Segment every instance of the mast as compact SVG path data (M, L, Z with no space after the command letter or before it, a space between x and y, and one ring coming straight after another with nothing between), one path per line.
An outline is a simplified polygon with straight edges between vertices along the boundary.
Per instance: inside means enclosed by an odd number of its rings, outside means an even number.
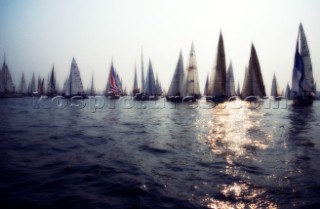
M195 53L194 46L193 42L192 42L189 59L189 64L187 70L187 81L186 91L187 91L186 95L189 96L200 97L199 83L198 76L197 66Z

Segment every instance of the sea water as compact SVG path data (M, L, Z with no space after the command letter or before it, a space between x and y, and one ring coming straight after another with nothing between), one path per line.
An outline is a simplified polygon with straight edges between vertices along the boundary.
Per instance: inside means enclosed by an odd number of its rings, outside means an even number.
M63 99L57 101L26 98L0 99L0 208L142 208L320 208L320 102L316 101L309 107L292 107L290 101L283 100L278 103L268 100L253 104L238 101L214 105L201 100L196 103L179 104L167 103L163 98L157 101L137 102L128 97L117 100L109 100L105 98L92 98L84 100L70 101Z

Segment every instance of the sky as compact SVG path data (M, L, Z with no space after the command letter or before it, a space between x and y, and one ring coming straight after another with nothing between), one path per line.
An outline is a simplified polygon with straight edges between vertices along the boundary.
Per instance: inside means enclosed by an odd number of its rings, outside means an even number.
M143 49L145 73L150 59L154 69L164 89L168 89L178 60L180 49L183 54L184 66L187 67L191 43L194 42L201 91L204 87L206 76L215 65L219 32L223 34L227 64L232 60L235 79L242 86L245 68L248 64L250 53L251 43L255 45L260 63L267 94L270 93L273 74L276 74L280 88L285 88L287 82L291 83L295 46L300 22L303 24L310 50L315 80L320 84L320 29L319 25L320 15L320 1L313 0L175 0L67 0L0 0L0 57L1 63L5 52L7 63L11 71L14 81L17 87L24 71L27 80L31 79L32 72L46 78L54 65L57 75L57 79L61 88L70 70L72 58L76 59L85 89L90 85L92 73L94 77L96 89L101 90L106 86L109 68L112 60L128 91L132 90L134 70L136 64L140 83L141 51Z

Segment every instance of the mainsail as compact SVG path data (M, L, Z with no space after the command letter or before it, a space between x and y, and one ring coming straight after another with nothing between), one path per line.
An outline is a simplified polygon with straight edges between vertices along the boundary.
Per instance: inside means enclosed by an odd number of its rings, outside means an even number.
M144 90L144 93L149 96L154 96L156 93L156 85L154 75L152 64L150 59L149 61L149 64L147 74Z
M220 33L218 44L217 52L216 63L215 67L212 70L211 77L209 85L209 92L211 96L226 96L226 65L225 58L224 43L222 35L222 33Z
M170 96L184 96L183 88L184 80L184 71L183 60L182 51L180 51L179 57L175 71L173 75L169 89L167 95Z
M310 99L314 97L315 93L314 81L311 61L309 49L304 31L302 25L303 24L300 24L296 46L296 51L295 53L294 64L292 82L292 91L294 99L301 98L309 97Z
M251 49L251 53L249 62L249 66L246 70L245 77L242 90L241 96L244 98L250 96L257 96L262 97L266 96L264 84L263 80L260 66L256 51L254 46L252 43Z
M82 82L79 70L76 62L74 58L73 59L71 65L69 77L68 83L69 87L68 89L67 96L75 96L77 95L82 96L84 93L83 85Z
M198 72L197 67L195 52L194 48L194 44L192 43L190 52L189 63L187 70L186 90L186 96L193 96L196 98L202 97L201 96L199 88Z
M227 73L226 80L226 96L229 97L234 96L236 95L235 88L234 78L233 71L232 63L230 60L230 62Z

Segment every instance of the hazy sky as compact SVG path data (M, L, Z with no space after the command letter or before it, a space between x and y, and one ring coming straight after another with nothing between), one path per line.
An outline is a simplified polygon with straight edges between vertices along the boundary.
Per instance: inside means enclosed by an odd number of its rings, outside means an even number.
M270 93L272 77L275 72L280 85L283 89L287 82L291 82L294 55L299 23L303 23L310 49L314 75L320 87L320 1L314 0L233 0L210 0L206 1L196 0L136 0L132 1L117 0L0 0L0 55L6 54L6 59L13 75L14 83L18 84L24 71L28 81L33 72L46 78L54 63L60 87L70 71L72 56L77 61L85 88L89 86L92 73L94 73L96 89L101 89L105 88L109 68L112 59L128 90L132 90L134 66L136 61L139 75L141 66L140 61L141 47L143 47L145 72L150 57L154 69L158 74L163 87L167 90L177 63L180 49L183 51L184 65L188 65L188 56L192 40L194 41L199 73L200 87L203 91L206 74L214 67L217 50L217 45L220 29L223 33L227 61L232 60L236 83L239 79L242 86L245 67L248 63L251 43L255 44L261 66L267 94Z

